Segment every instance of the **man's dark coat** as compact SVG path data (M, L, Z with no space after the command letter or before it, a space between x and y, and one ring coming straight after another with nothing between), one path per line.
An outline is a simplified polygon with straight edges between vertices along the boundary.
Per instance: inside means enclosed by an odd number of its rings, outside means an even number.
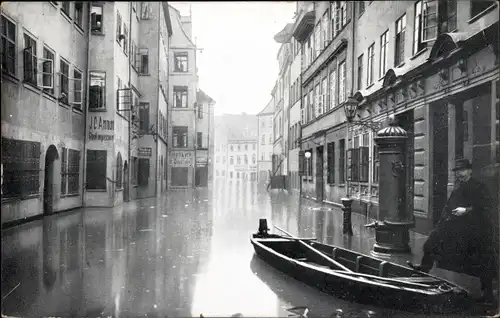
M451 194L443 210L443 215L429 239L437 262L438 267L475 276L492 277L496 276L497 271L492 221L490 204L491 198L485 185L472 178L466 182L459 185ZM472 210L460 216L453 215L452 210L458 207L472 207Z

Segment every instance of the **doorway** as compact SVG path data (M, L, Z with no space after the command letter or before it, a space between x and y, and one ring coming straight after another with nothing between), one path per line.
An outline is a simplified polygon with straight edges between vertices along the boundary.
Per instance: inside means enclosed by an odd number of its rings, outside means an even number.
M124 180L123 181L124 192L123 197L124 202L128 202L129 200L129 180L128 167L128 163L129 162L125 161L123 171Z
M409 110L396 116L396 118L400 127L406 130L408 138L405 146L404 153L404 164L406 168L405 185L406 192L404 195L404 206L407 211L413 213L414 201L414 133L414 110Z
M55 181L55 168L54 166L55 160L59 158L57 150L54 145L50 145L47 150L45 158L44 181L43 204L43 211L44 215L52 214L53 210L54 185Z
M431 183L433 185L432 194L432 206L433 210L432 215L433 223L434 227L441 218L442 211L447 200L448 166L448 106L446 102L442 101L438 101L430 105L432 121L432 172L430 173L431 179L430 185Z
M315 149L317 149L316 160L316 197L318 202L322 202L323 200L324 187L323 174L323 164L324 166L323 159L323 146L320 146Z

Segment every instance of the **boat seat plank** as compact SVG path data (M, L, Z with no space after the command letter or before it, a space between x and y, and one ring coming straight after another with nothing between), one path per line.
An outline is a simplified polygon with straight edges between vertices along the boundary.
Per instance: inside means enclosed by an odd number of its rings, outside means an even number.
M359 272L361 267L361 261L362 261L364 257L360 255L361 256L357 256L355 264L355 272Z
M257 238L254 240L261 242L291 242L293 241L289 239L279 238Z
M427 277L423 276L425 277L394 277L394 279L411 282L427 282L431 283L432 282L441 282L441 280L436 278L431 277Z

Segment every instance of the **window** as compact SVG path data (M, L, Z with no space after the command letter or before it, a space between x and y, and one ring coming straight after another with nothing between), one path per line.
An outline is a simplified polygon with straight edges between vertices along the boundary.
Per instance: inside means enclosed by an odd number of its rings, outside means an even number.
M74 19L77 26L83 29L83 2L77 1L76 0L74 7Z
M132 8L133 12L137 12L137 2L132 2Z
M107 150L87 150L87 162L86 185L86 189L95 190L106 190L106 183L107 175L106 177L107 157Z
M252 164L255 164L256 162L256 156L254 153L252 156Z
M248 156L246 153L244 156L244 164L248 164Z
M380 40L380 51L379 72L379 77L380 77L384 76L387 70L387 56L388 36L388 30L381 35Z
M40 182L39 178L40 168L40 143L36 142L23 141L2 137L2 141L1 146L2 150L2 154L1 158L3 167L2 198L25 197L31 195L39 194L40 188Z
M82 103L82 95L83 97L82 88L82 72L74 68L73 73L73 99L72 104L76 107L81 109Z
M59 80L60 89L59 100L64 103L68 103L69 87L69 65L68 63L61 59L60 62L60 69L59 73L60 81Z
M203 118L203 105L204 104L200 103L198 105L198 118L201 119Z
M79 175L80 167L80 151L69 149L68 154L68 161L66 175L68 179L67 184L68 182L68 186L67 193L70 194L79 194L80 186L80 173Z
M367 72L367 86L371 85L374 81L373 75L374 71L374 42L368 49L368 53Z
M470 17L472 18L478 15L487 9L494 4L495 4L495 1L486 1L482 0L484 1L470 1L471 7Z
M237 158L237 163L238 165L241 164L241 158L239 155L235 158Z
M139 53L137 46L133 40L131 40L130 51L130 57L129 55L131 66L132 64L132 68L137 71L138 61L138 51Z
M1 25L2 51L2 70L12 75L16 75L16 25L12 22L2 15L1 18Z
M415 7L414 27L413 42L413 55L414 55L422 50L426 47L426 43L422 40L423 29L422 28L423 19L422 12L423 0L416 2Z
M68 1L62 1L61 10L61 11L69 17L70 9L70 3L72 2Z
M144 75L149 75L149 50L146 48L141 48L137 50L136 61L136 70L139 74Z
M358 7L359 13L359 17L364 13L365 9L365 3L364 1L360 1L358 2L359 8Z
M43 51L42 70L42 87L44 92L48 93L52 95L54 94L54 53L47 48L45 46Z
M202 132L197 132L197 147L199 148L203 148L203 139Z
M232 156L230 156L230 165L233 165L234 163L234 157Z
M139 158L138 161L138 185L141 186L148 186L149 180L150 164L150 160L147 158Z
M188 95L188 87L186 86L174 86L173 92L174 94L174 107L177 108L187 108L188 106L188 99L187 101Z
M188 131L188 127L186 126L174 126L172 130L173 140L173 146L176 148L187 148L188 146L188 137L187 139Z
M103 7L101 6L92 5L91 12L91 32L93 33L97 33L102 34L103 32Z
M322 81L322 85L321 89L322 97L320 101L321 103L321 108L320 106L321 113L326 112L328 92L328 77L324 77Z
M395 63L394 63L396 67L400 65L404 60L404 48L405 42L406 20L406 14L399 18L396 22L396 27L395 48Z
M61 195L65 195L67 192L67 148L62 147L61 162Z
M341 139L339 142L339 181L341 184L345 183L345 154L346 156L345 147L345 139Z
M124 54L128 55L128 30L127 25L124 24L123 29L123 33L124 37L123 42L123 50Z
M336 70L333 70L330 74L330 109L333 109L336 105L337 100L336 91Z
M116 165L116 187L117 191L119 189L123 189L123 165L122 158L120 153L117 154Z
M360 176L359 181L362 182L368 182L369 180L369 167L370 163L369 158L369 135L368 133L364 133L362 137L362 144L359 149L360 163Z
M89 76L90 80L89 93L89 109L105 109L105 91L106 73L97 71L91 71Z
M174 71L177 72L188 72L188 53L186 52L174 52Z
M150 134L150 103L148 102L140 102L139 105L139 128L142 134L146 134L144 135Z
M122 20L121 16L119 12L117 12L116 21L116 40L121 46L121 36L123 35L122 30Z
M341 103L345 101L346 99L346 65L345 61L342 61L339 65L339 103Z
M140 17L143 21L144 20L150 19L151 13L151 7L150 7L148 2L141 2L141 13Z
M357 64L357 69L358 67L357 74L357 89L360 90L362 89L363 73L363 62L364 54L362 54L358 57Z
M335 182L335 142L329 142L327 146L327 183L330 184L334 184Z
M333 27L334 25L333 32L333 37L335 37L342 29L347 23L347 5L346 1L333 1L335 2L331 2L332 22Z
M24 81L37 86L37 44L36 40L32 38L28 35L24 33L24 52L23 50L24 56Z

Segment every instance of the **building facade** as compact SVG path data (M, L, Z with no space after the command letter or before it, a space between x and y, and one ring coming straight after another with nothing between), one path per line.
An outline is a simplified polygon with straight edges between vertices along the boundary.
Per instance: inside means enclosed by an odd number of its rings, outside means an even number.
M346 193L345 166L345 118L343 106L352 87L352 76L347 70L352 68L352 59L353 45L352 41L353 9L355 2L336 1L332 2L299 2L297 15L293 35L301 44L302 57L301 62L301 94L302 102L300 106L301 130L301 151L299 155L302 174L302 191L304 195L320 202L333 202L338 203ZM311 155L308 159L303 154L308 151Z
M389 3L364 1L365 6L356 6L354 75L356 86L354 97L358 100L361 120L384 123L389 115L395 116L399 125L407 131L409 137L405 151L406 187L405 203L408 210L413 211L416 231L428 232L440 218L443 205L454 187L454 174L451 170L457 158L467 158L473 163L473 176L486 183L493 198L493 205L498 207L500 153L498 87L499 76L498 61L498 1L465 1L407 2L401 1ZM377 148L373 140L374 132L354 125L349 134L350 177L351 181L350 191L356 203L353 208L376 218L378 211L378 173ZM373 25L373 19L386 22ZM429 12L438 12L434 19Z
M258 136L257 115L244 114L226 114L215 116L215 178L221 184L236 181L242 181L257 182L257 140Z
M198 90L197 95L197 105L196 109L197 113L196 124L196 151L195 156L196 160L195 183L195 187L205 187L209 186L209 181L212 180L213 169L214 143L213 137L214 131L214 111L215 101L209 96L201 90Z
M62 211L83 206L113 206L128 200L153 195L160 186L156 184L160 155L158 138L159 106L162 99L159 86L167 87L168 76L160 71L158 56L165 58L171 32L167 5L159 2L96 2L91 5L81 2L48 2L44 3L2 3L2 40L7 49L2 57L2 224L39 215ZM58 36L54 36L53 30L58 30ZM161 132L166 139L166 130ZM147 162L138 157L147 157Z
M155 196L159 190L165 190L164 183L166 154L165 141L166 135L163 128L165 121L166 92L168 79L165 66L169 37L173 33L169 22L168 4L159 2L101 2L92 4L91 13L91 31L89 57L89 90L86 135L86 177L85 206L114 206L128 200Z
M195 187L196 160L195 155L197 147L196 137L197 133L196 129L197 117L196 111L198 86L198 81L196 61L196 46L192 38L192 23L191 16L182 16L177 9L170 7L171 20L173 32L170 48L169 98L168 111L168 133L172 140L168 145L169 156L168 177L169 189Z
M274 105L274 100L272 99L260 113L257 114L258 137L257 148L257 176L259 184L266 185L270 182L270 176L272 168L272 159L274 139L273 134Z

